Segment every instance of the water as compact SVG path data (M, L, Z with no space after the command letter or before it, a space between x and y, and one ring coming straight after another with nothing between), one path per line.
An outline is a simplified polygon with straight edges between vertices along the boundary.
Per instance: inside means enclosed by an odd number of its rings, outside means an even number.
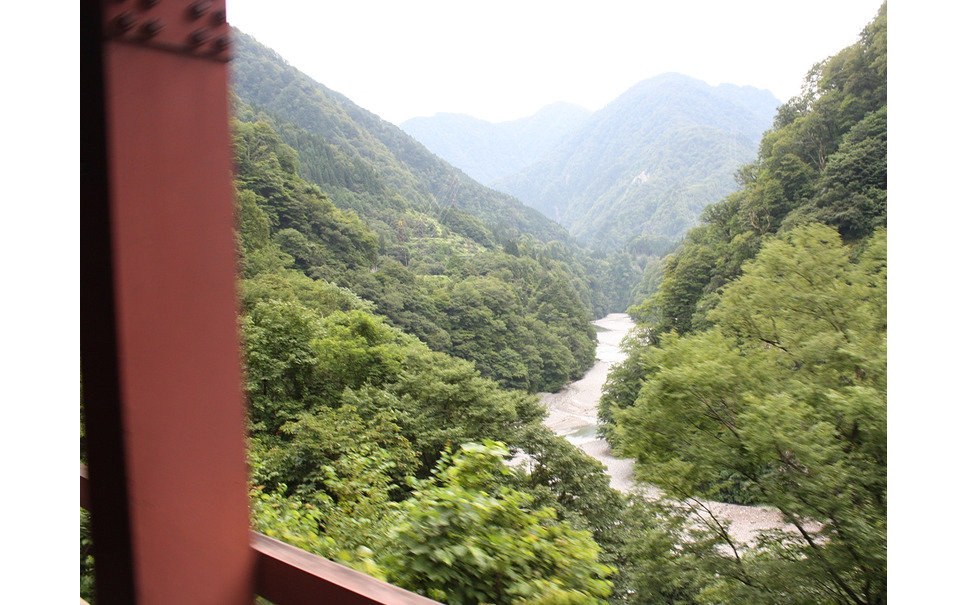
M588 425L580 428L573 432L563 435L565 437L571 442L576 445L579 445L584 442L596 438L597 429L597 425Z
M582 378L568 384L561 391L542 395L541 400L548 409L549 415L544 424L606 466L613 488L628 492L633 485L632 460L614 458L606 441L596 438L597 426L597 407L611 366L624 361L625 355L621 349L621 341L634 327L634 323L627 314L611 314L592 323L598 331L598 345L596 351L596 363Z

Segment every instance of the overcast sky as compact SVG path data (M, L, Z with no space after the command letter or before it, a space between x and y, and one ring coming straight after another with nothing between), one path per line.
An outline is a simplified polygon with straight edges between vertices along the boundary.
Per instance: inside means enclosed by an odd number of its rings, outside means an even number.
M813 64L855 42L862 28L874 17L882 0L814 0L796 3L783 0L677 1L600 0L577 2L566 0L434 0L430 1L346 0L337 3L314 0L227 0L228 22L275 50L299 70L394 124L416 116L431 116L439 112L465 113L495 122L524 117L555 101L568 101L595 111L640 81L672 70L715 84L726 82L768 89L783 102L798 93L803 76Z

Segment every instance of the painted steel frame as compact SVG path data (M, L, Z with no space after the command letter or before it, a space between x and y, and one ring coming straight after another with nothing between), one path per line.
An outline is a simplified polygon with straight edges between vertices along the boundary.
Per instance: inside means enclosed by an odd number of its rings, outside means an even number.
M98 604L110 605L189 603L220 605L251 603L257 592L278 603L430 603L434 602L249 531L243 404L235 285L237 268L227 70L231 42L223 0L81 0L81 351L84 417L90 478L82 468L82 504L91 510Z

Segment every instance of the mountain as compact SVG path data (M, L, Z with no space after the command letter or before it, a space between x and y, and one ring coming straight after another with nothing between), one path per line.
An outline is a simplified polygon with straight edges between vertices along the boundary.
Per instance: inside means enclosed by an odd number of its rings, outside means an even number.
M486 184L518 171L533 163L551 151L557 143L580 128L593 113L588 110L569 103L555 103L540 110L532 116L508 122L493 123L463 114L440 113L432 117L411 118L399 126L433 152L459 168L478 181Z
M629 239L649 234L675 240L696 224L704 207L735 190L733 175L738 167L754 159L761 134L769 127L779 101L768 91L732 85L712 86L683 75L670 73L643 81L588 118L578 130L566 137L541 159L515 173L494 181L491 185L518 198L563 225L581 242L606 251L621 248Z
M720 603L887 603L888 586L888 215L887 6L886 1L855 44L816 64L805 77L801 94L779 108L772 128L763 137L756 160L737 171L740 189L710 207L666 262L657 294L630 311L641 329L622 343L628 359L612 368L599 408L599 429L616 452L636 459L636 476L680 497L760 504L780 508L799 530L787 540L774 533L740 556L723 541L708 541L711 551L673 563L663 577L694 578L699 560L707 577L685 590L677 583L674 594L651 594L657 576L645 574L630 583L628 594L649 595L648 602L697 602L714 587ZM690 510L672 514L663 544L698 544Z
M533 391L553 391L583 374L594 361L595 333L588 320L629 306L630 292L640 273L628 256L592 255L577 246L562 227L506 194L486 188L426 149L404 132L299 72L273 51L238 31L232 65L234 120L233 124L240 225L242 296L246 310L253 310L260 300L295 301L314 308L337 292L349 291L389 324L419 338L433 350L474 362L481 375L505 387Z
M682 335L711 327L710 319L724 285L739 278L746 266L772 237L789 236L789 231L818 222L837 231L833 235L860 252L879 229L887 227L887 40L886 3L864 31L860 41L819 64L804 80L803 93L779 108L772 128L763 136L757 158L736 174L740 189L705 209L701 223L689 231L680 247L665 265L659 291L647 302L631 311L634 317L651 322L654 334L672 331Z
M302 175L322 187L338 206L350 207L362 215L388 209L438 213L447 207L467 213L481 220L502 240L529 233L542 241L568 240L567 233L538 212L506 194L487 188L432 153L403 131L298 71L274 51L236 29L234 33L234 52L231 75L233 90L243 102L277 120L273 125L287 143L299 151Z

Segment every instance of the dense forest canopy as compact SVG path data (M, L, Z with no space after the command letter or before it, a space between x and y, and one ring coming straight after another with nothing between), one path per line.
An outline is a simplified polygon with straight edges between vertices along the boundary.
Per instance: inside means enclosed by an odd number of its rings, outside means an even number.
M886 226L887 157L886 4L882 14L865 29L859 42L814 67L805 79L802 94L779 108L772 129L764 135L757 160L736 172L742 189L705 209L700 227L690 231L681 248L667 263L659 293L633 311L637 318L650 320L658 334L674 329L681 334L706 326L705 313L716 304L717 290L740 274L743 263L756 255L764 238L814 221L835 227L847 244L861 244L877 227Z
M501 239L529 233L542 241L568 238L564 230L508 195L486 188L434 155L401 130L360 107L342 95L310 79L253 38L235 30L235 52L231 66L232 88L243 102L266 113L285 141L299 151L305 170L302 175L324 189L340 205L352 208L362 215L378 212L399 213L408 210L428 213L451 207L473 215ZM382 219L393 227L397 220Z
M235 123L243 278L242 289L246 310L252 307L255 294L294 298L293 292L306 287L346 288L373 304L372 309L437 350L475 362L482 373L508 387L534 392L556 390L565 382L581 375L593 362L595 334L588 322L592 316L575 287L584 271L565 247L526 238L501 247L493 243L490 232L472 216L451 209L437 216L413 215L419 234L398 220L398 243L406 264L353 211L337 209L320 187L306 183L298 174L299 159L294 149L284 143L265 121ZM483 243L452 229L474 233Z
M610 592L612 570L594 536L606 532L622 509L619 494L610 491L603 468L540 425L546 411L529 391L558 387L590 365L595 336L570 275L554 257L568 252L531 238L514 246L485 246L428 217L419 244L425 264L439 265L440 271L416 272L381 251L380 238L353 211L336 208L323 191L298 176L299 156L265 121L234 123L241 266L242 331L251 435L249 439L254 522L257 530L436 598L450 590L450 603L566 598L576 602L598 602ZM589 484L559 479L540 483L503 464L512 451L536 458L535 469L564 477L580 469ZM531 535L532 547L525 553L516 544L522 535ZM484 578L505 577L500 587L488 591ZM427 333L408 334L403 327L429 325Z
M806 77L802 94L779 109L773 128L763 138L757 160L738 171L742 189L706 209L702 224L690 232L678 251L667 260L658 293L631 311L640 323L637 337L627 343L629 358L611 373L599 410L602 431L620 453L636 458L637 475L683 501L723 500L774 506L797 531L791 535L764 534L752 548L739 546L713 521L711 542L721 545L699 562L687 550L670 558L676 574L688 580L678 602L884 603L887 597L887 253L887 194L886 3L854 45L819 64ZM686 535L680 512L671 511L669 528L676 535ZM697 564L711 575L694 576Z
M426 256L452 255L451 247L441 250L433 228L436 223L484 248L499 248L513 254L515 250L539 250L549 244L546 256L564 269L583 304L594 317L625 310L632 302L640 302L643 295L635 291L644 269L655 264L672 242L666 238L641 237L614 253L591 252L576 244L564 229L534 209L505 194L486 188L434 155L401 130L357 106L349 100L306 77L273 52L245 34L236 31L236 51L231 74L237 102L236 114L242 122L264 121L299 155L298 175L319 187L338 208L355 211L378 236L382 253L417 273L440 273L445 265L434 263L422 264ZM400 318L381 308L380 312L398 322Z

